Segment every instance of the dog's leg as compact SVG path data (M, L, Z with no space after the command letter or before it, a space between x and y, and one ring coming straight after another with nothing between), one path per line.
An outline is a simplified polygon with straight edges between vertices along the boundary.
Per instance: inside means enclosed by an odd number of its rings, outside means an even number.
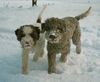
M34 56L33 57L33 61L37 61L39 57L43 57L44 51L44 47L40 46L39 46L37 47L36 47Z
M28 74L28 60L29 56L28 58L29 53L29 49L23 49L22 60L22 73L24 74Z
M39 57L43 57L44 52L44 48L40 49Z
M48 72L49 74L57 72L56 71L56 54L54 53L48 52Z
M35 50L35 53L33 57L33 61L37 61L39 57L43 57L44 51L43 47L42 49L40 48L39 48Z
M76 53L79 54L81 53L81 43L80 40L76 46Z
M81 37L80 26L78 25L74 32L72 39L74 45L75 43L76 46L76 53L79 54L81 53Z
M38 46L40 47L40 55L38 56L43 57L44 54L44 47L45 47L45 39L43 39L43 41L41 42L41 45ZM41 47L40 47L41 46Z
M61 54L60 61L64 63L65 61L66 63L67 57L67 56L70 52L70 42L69 40L63 49L62 47Z
M37 43L35 50L35 53L33 57L33 61L37 61L39 57L43 57L44 51L45 41L46 40L42 38L42 40L41 41Z
M34 62L38 61L39 56L40 54L40 50L38 49L39 50L35 50L35 53L33 57L33 61L36 61Z

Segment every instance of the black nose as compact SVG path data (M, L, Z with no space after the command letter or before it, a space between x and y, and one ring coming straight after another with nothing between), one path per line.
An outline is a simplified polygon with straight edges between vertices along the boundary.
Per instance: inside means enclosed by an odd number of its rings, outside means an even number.
M57 38L53 35L50 35L49 38L53 39Z

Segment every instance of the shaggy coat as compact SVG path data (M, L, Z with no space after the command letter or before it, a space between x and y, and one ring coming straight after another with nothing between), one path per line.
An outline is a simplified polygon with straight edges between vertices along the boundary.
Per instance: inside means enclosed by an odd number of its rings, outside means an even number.
M82 13L82 14L75 17L66 17L61 19L57 18L50 18L45 21L46 22L42 24L43 32L46 31L46 32L45 36L47 40L47 44L48 58L48 73L57 73L56 66L56 55L57 53L61 53L60 61L63 62L65 62L67 60L67 56L69 52L70 54L70 43L71 39L74 45L75 43L76 49L76 53L79 54L81 53L81 33L80 29L79 20L82 19L88 15L90 11L91 7L84 13Z
M24 25L19 28L15 30L15 33L17 37L17 40L20 41L22 48L22 73L24 74L28 74L28 65L29 53L31 49L33 52L33 49L35 53L33 59L35 61L39 60L38 59L38 58L43 56L44 52L45 38L43 33L40 33L40 30L38 26L28 25Z
M28 74L28 63L29 53L31 49L33 52L33 49L35 53L33 59L35 61L37 61L39 57L42 57L44 53L45 40L44 33L41 32L41 23L40 18L41 20L41 15L42 15L47 6L48 5L44 5L42 10L41 11L35 24L31 25L24 25L19 28L15 30L15 33L17 37L17 40L20 41L22 48L22 73L24 74ZM36 1L38 0L34 0Z

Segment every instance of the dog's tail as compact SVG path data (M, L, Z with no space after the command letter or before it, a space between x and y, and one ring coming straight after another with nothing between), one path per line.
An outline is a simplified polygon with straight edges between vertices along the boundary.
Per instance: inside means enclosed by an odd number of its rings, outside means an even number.
M39 15L38 14L38 18L36 22L38 23L42 23L41 22L42 17L41 17L43 13L47 6L48 5L44 5L44 6Z
M85 12L77 16L74 17L78 20L79 20L84 18L88 16L92 7L88 7L90 8Z

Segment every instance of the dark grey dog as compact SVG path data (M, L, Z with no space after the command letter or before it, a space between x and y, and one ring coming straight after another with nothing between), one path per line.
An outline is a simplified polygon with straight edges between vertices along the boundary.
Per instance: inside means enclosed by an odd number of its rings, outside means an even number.
M82 19L88 15L91 9L91 6L88 10L80 15L73 17L66 17L61 19L57 18L50 18L45 21L45 23L42 23L42 29L43 33L44 31L46 32L45 36L47 40L47 44L48 58L48 73L57 73L56 66L56 55L57 53L61 53L60 61L63 62L65 62L67 59L67 54L70 53L70 42L72 38L73 44L75 44L76 48L76 53L79 54L80 54L81 50L81 33L80 29L79 20Z

